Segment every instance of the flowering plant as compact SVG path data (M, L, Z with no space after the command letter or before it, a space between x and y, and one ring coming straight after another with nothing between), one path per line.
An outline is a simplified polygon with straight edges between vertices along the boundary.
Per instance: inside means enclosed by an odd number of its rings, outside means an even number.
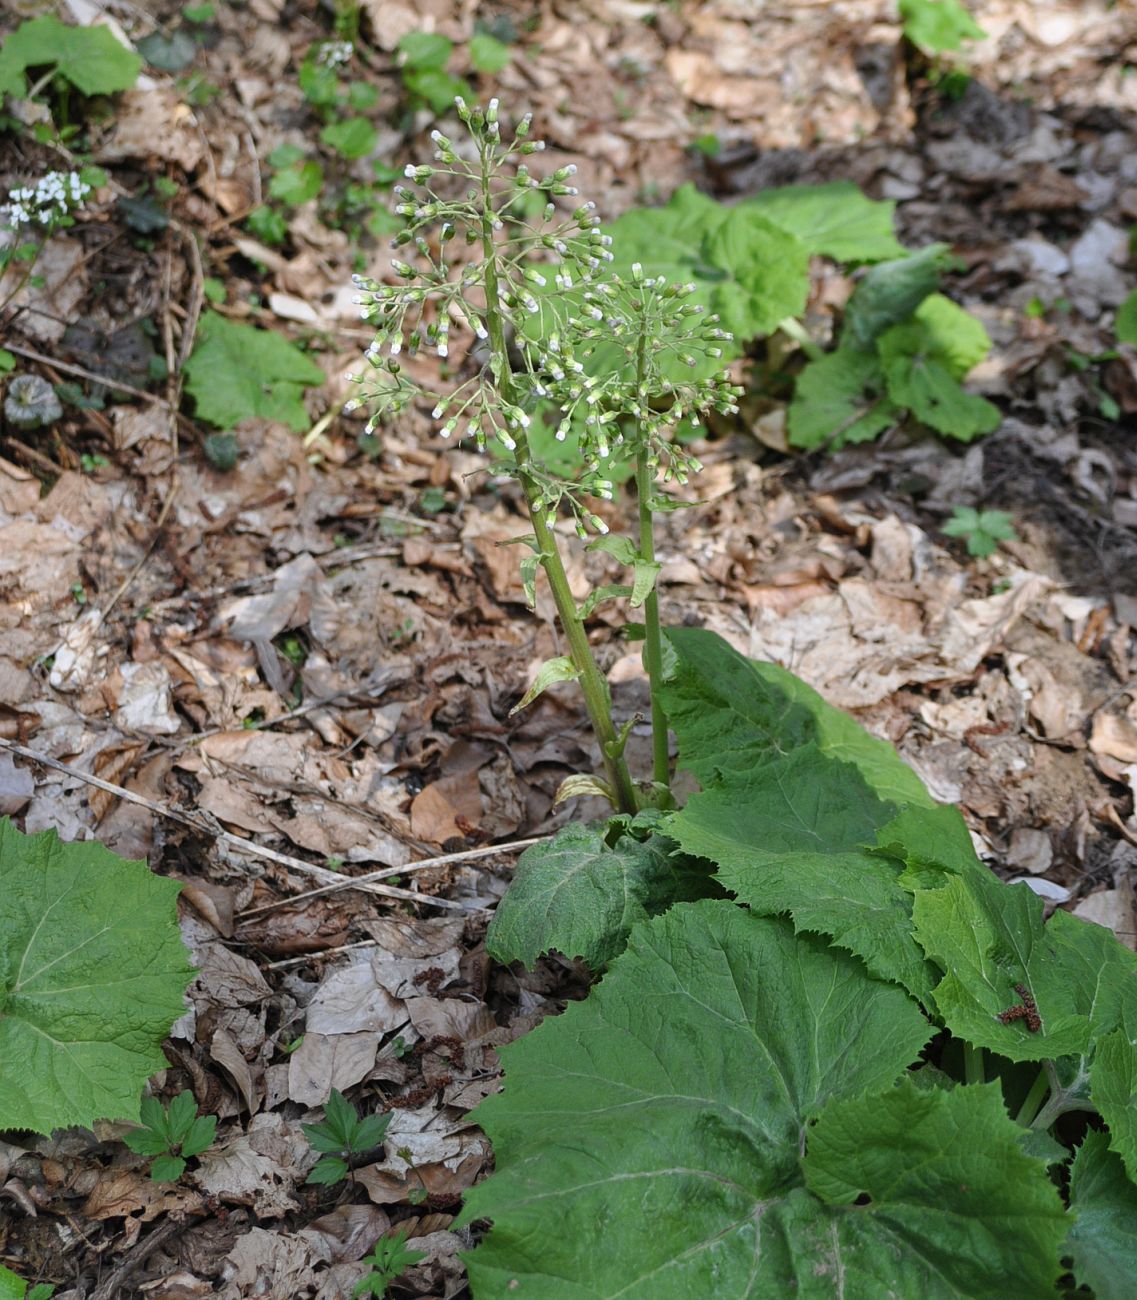
M470 108L459 98L456 111L470 134L460 143L435 130L435 164L407 166L406 177L417 187L397 186L397 211L408 223L393 242L415 260L393 262L399 286L356 277L363 318L376 326L362 398L374 407L367 428L427 397L443 437L467 438L494 453L493 471L518 481L532 528L521 573L532 602L538 567L546 576L570 653L545 663L520 708L556 681L578 680L600 749L605 778L572 783L572 793L603 793L617 810L632 814L645 804L666 802L670 775L666 721L657 697L662 675L662 645L655 591L654 512L672 505L659 483L684 482L700 463L669 436L677 425L707 409L733 412L738 391L725 373L676 382L674 359L694 372L702 359L720 357L729 335L705 309L688 301L694 287L645 275L637 263L628 280L610 273L610 243L590 202L579 203L571 164L536 177L527 160L545 147L530 136L531 117L521 118L510 137L503 135L497 99ZM601 600L619 597L644 608L645 664L652 686L653 766L651 794L639 790L623 757L630 724L616 732L608 690L588 641L584 621ZM562 514L571 519L577 532L633 569L632 583L598 588L579 607L570 591L556 531ZM447 360L453 329L468 331L477 342L470 367L444 388L430 391L407 373L402 358L428 348ZM639 524L637 540L610 537L596 502L613 500L612 467L623 462L634 469ZM573 479L553 471L535 454L530 438L533 421L553 414L556 439L578 438L584 469ZM527 219L528 197L535 190L547 199L539 218Z

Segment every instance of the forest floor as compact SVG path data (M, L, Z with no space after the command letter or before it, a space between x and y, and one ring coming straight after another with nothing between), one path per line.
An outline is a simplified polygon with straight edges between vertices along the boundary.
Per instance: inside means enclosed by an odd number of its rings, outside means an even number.
M190 22L176 5L71 2L74 21L104 10L160 61L81 139L109 177L0 316L0 344L28 371L65 387L65 413L48 431L0 433L0 810L67 840L93 838L182 882L181 925L199 970L154 1089L167 1098L187 1087L219 1124L216 1144L176 1183L153 1183L114 1125L0 1144L0 1260L68 1297L348 1297L376 1238L403 1229L425 1253L392 1294L458 1297L474 1230L451 1231L465 1191L493 1158L468 1112L500 1083L496 1051L587 988L580 964L548 959L530 973L493 965L480 942L523 842L595 809L552 805L562 779L598 765L577 697L565 686L509 713L559 639L544 600L527 610L512 539L527 531L517 497L471 450L447 448L422 414L361 440L363 415L341 413L369 335L351 301L353 270L384 279L391 252L344 196L375 179L371 159L332 160L297 77L310 46L334 38L334 10L314 0L218 1ZM395 170L428 157L432 112L409 105L395 50L408 31L440 32L456 44L451 69L516 113L531 109L552 163L578 162L580 191L609 219L691 182L723 200L790 183L848 179L897 205L897 234L912 247L944 240L961 260L945 291L984 321L995 348L969 384L1003 410L998 432L965 448L899 429L880 442L807 457L786 447L784 401L775 384L705 442L692 508L667 515L660 549L663 622L709 626L746 653L782 662L897 747L939 800L957 803L991 868L1137 943L1132 883L1137 859L1137 353L1114 343L1114 310L1137 283L1137 11L1097 0L984 0L971 6L988 36L938 70L905 45L891 1L365 0L346 79L373 86L380 160ZM236 469L211 467L183 369L206 311L300 340L327 380L307 390L305 430L254 417L239 424ZM336 1087L365 1109L394 1112L384 1149L333 1188L304 1184L314 1158L301 1131ZM281 243L249 233L282 145L324 162L325 190L283 213ZM615 605L602 607L591 629L621 717L645 712L646 682ZM1018 537L977 561L941 529L959 505L1008 511ZM67 149L13 128L2 139L1 188L63 165ZM477 29L507 41L512 58L494 75L469 70L466 48ZM810 313L822 325L849 283L819 268ZM604 558L578 549L569 570L582 591ZM628 753L637 772L651 764L638 726ZM750 381L774 368L764 344L751 357ZM6 29L44 5L11 4Z

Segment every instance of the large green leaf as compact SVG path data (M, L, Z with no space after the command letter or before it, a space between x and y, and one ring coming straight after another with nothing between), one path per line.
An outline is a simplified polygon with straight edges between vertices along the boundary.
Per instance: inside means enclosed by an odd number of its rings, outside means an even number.
M921 783L890 746L874 737L783 669L747 660L715 635L698 629L673 629L667 633L676 654L676 668L661 697L678 741L681 762L705 787L668 819L667 830L687 853L718 863L720 883L761 914L790 913L798 929L830 934L836 943L859 955L876 975L898 981L919 997L931 992L933 974L912 934L911 900L902 878L902 858L892 847L897 838L897 818L904 807L937 810Z
M840 348L809 363L798 376L787 416L788 439L792 445L809 450L821 448L835 449L848 444L870 441L901 418L901 413L885 393L884 376L878 358L871 352Z
M900 989L871 979L858 962L774 920L759 918L727 902L687 904L633 929L629 946L591 996L503 1051L507 1088L480 1105L475 1116L494 1142L498 1172L468 1193L463 1221L490 1217L495 1225L486 1242L467 1258L477 1300L518 1295L544 1300L731 1298L837 1295L831 1278L820 1291L813 1273L830 1261L831 1242L812 1235L790 1244L785 1231L798 1204L807 1212L815 1201L803 1188L799 1162L810 1120L831 1100L887 1089L915 1057L928 1035L928 1025ZM807 1289L794 1292L794 1277L806 1279Z
M4 42L0 52L0 95L26 96L28 89L27 68L52 67L84 95L106 95L133 87L142 65L140 57L122 45L105 26L79 27L65 25L51 14L23 22Z
M776 664L748 659L713 632L697 628L669 628L666 635L675 652L674 671L664 685L662 699L671 726L677 736L682 765L706 786L730 773L747 774L759 763L813 741L825 756L855 765L869 787L883 799L932 807L936 806L917 775L887 742L872 736L850 715L832 705L798 677Z
M936 1005L952 1033L1018 1062L1090 1054L1094 1039L1117 1028L1127 1001L1132 999L1137 978L1137 960L1103 927L1090 925L1061 910L1044 927L1042 899L1023 886L1006 886L990 873L977 872L947 879L939 889L917 891L912 908L916 937L928 955L945 973L934 992ZM1016 984L1025 988L1036 1004L1041 1024L1033 1033L1023 1017L1003 1023L999 1015L1024 1002Z
M710 296L712 309L721 316L724 327L742 341L773 332L784 318L802 314L809 291L809 254L803 242L751 207L739 206L728 210L726 215L704 239L703 252L707 262L719 272Z
M888 1095L833 1101L811 1129L803 1166L807 1187L828 1205L809 1216L795 1215L789 1226L797 1240L828 1242L828 1288L800 1293L848 1297L947 1298L996 1296L1032 1300L1052 1293L1060 1272L1058 1252L1070 1226L1057 1190L1046 1174L1046 1162L1022 1151L1022 1129L1006 1115L999 1084L926 1091L907 1079Z
M940 432L965 441L997 429L1002 417L998 408L981 397L963 391L958 381L988 353L991 340L980 322L941 294L932 294L921 305L911 320L891 327L880 336L877 343L890 398L897 406L907 408L923 423Z
M184 1009L184 993L192 974L175 918L177 883L154 876L143 863L123 861L95 842L63 844L52 831L24 837L6 820L0 820L0 1128L27 1128L45 1134L58 1127L90 1124L97 1119L138 1119L140 1094L147 1078L166 1063L159 1044Z
M186 366L186 391L194 398L198 417L225 430L251 417L280 421L298 432L307 427L308 419L302 400L304 388L325 382L324 373L314 361L279 334L231 321L212 311L203 317L195 346Z
M1127 1177L1121 1160L1109 1148L1105 1133L1090 1129L1075 1154L1070 1173L1070 1206L1076 1217L1070 1231L1067 1248L1073 1259L1075 1277L1080 1285L1091 1287L1096 1300L1131 1300L1137 1275L1137 1188Z
M1131 1179L1137 1182L1137 1019L1132 1014L1133 994L1129 988L1129 1013L1122 1016L1122 1024L1098 1040L1090 1069L1091 1094L1094 1106L1109 1125L1110 1146L1122 1159Z
M623 949L632 924L666 910L673 902L704 897L714 888L706 871L679 854L674 843L658 834L642 842L626 835L609 848L601 828L577 824L568 826L549 841L532 846L521 855L511 887L497 907L486 936L486 949L497 961L531 964L542 954L554 949L570 957L581 957L598 971Z
M906 251L896 238L892 228L896 202L871 200L852 182L838 181L824 184L787 186L763 191L741 203L742 208L755 208L771 221L797 237L810 253L824 255L840 262L871 263L904 256Z

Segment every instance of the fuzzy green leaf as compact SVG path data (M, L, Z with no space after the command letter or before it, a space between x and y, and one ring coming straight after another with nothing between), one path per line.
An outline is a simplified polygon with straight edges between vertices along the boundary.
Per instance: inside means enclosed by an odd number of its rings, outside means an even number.
M1110 1146L1122 1159L1131 1179L1137 1184L1137 1035L1133 1031L1133 1018L1128 1016L1127 1023L1100 1038L1090 1069L1091 1094L1094 1105L1109 1126Z
M772 333L782 319L803 313L809 288L809 254L803 242L751 207L733 207L704 240L703 253L707 261L718 270L717 282L711 290L711 308L721 316L724 327L741 340Z
M933 992L936 1005L952 1033L1018 1062L1090 1054L1092 1039L1118 1027L1124 1007L1137 993L1137 958L1122 946L1109 931L1059 911L1043 926L1043 900L1022 885L1007 886L987 872L949 878L938 890L916 892L913 907L916 937L930 958L946 973ZM1032 1033L1023 1017L1004 1024L998 1016L1023 1001L1015 984L1021 984L1034 999L1042 1023L1038 1031Z
M789 911L797 929L827 933L840 945L861 956L875 975L898 980L918 996L930 991L933 976L911 932L911 902L895 855L879 851L897 838L897 816L906 804L933 812L937 808L916 776L886 743L868 735L860 726L783 669L747 660L715 635L698 629L671 629L667 635L676 653L676 670L662 692L663 705L678 739L681 762L705 787L668 819L667 830L685 851L719 864L718 880L762 915Z
M27 69L52 67L84 95L105 95L128 89L134 85L142 65L140 57L119 42L105 26L79 27L65 25L51 14L26 21L6 38L0 50L0 95L25 96L28 90Z
M511 887L498 905L486 936L486 950L501 963L519 961L530 967L540 955L554 949L570 957L581 957L595 970L601 969L624 948L632 924L664 911L676 901L705 897L712 888L708 874L677 853L674 843L659 835L642 842L626 835L612 849L599 828L578 824L566 827L551 840L528 848L520 857Z
M123 861L95 842L63 844L52 831L24 837L6 820L0 820L0 1128L25 1128L44 1133L71 1125L89 1125L98 1118L138 1119L142 1088L149 1076L167 1063L159 1045L174 1021L184 1012L184 993L192 974L176 921L175 902L180 885L153 875L143 863Z
M885 330L908 319L938 286L940 275L948 256L947 245L935 244L903 257L887 261L873 267L860 280L847 307L844 330L848 344L866 351Z
M283 422L298 433L308 426L302 399L304 388L324 383L324 373L314 361L279 334L231 321L210 311L202 319L195 346L186 366L186 390L194 399L198 417L225 430L253 417Z
M491 75L501 71L510 61L511 55L509 47L504 43L488 33L477 33L470 39L468 50L471 63L476 71Z
M825 447L829 449L872 440L900 419L901 413L885 394L883 370L873 353L841 348L809 363L798 377L787 417L789 440L792 445L809 450Z
M840 262L869 263L904 257L906 251L896 238L893 229L896 202L871 200L853 182L840 181L823 184L786 186L763 191L738 206L757 209L762 215L799 239L811 255L823 255Z
M1031 1300L1051 1293L1059 1274L1059 1250L1069 1226L1058 1191L1047 1176L1045 1162L1026 1155L1021 1146L1022 1130L1006 1114L999 1084L928 1091L906 1079L889 1094L833 1101L810 1130L803 1166L806 1184L827 1206L792 1222L794 1240L825 1244L829 1287L814 1294L872 1297L894 1296L943 1298L994 1296Z
M187 1161L180 1156L169 1154L158 1155L151 1163L150 1172L151 1179L156 1182L177 1181L185 1171Z
M727 902L698 902L635 927L627 950L586 1002L575 1004L505 1050L506 1091L484 1101L474 1115L494 1143L498 1172L468 1192L462 1222L487 1216L495 1224L485 1243L466 1258L477 1300L518 1295L560 1300L621 1295L631 1300L688 1300L694 1296L779 1298L791 1293L796 1263L805 1279L823 1255L823 1243L807 1243L803 1261L789 1261L785 1230L767 1217L787 1214L795 1198L814 1203L802 1186L799 1161L808 1120L835 1097L852 1097L890 1086L923 1045L929 1030L914 1003L897 988L872 980L859 963L815 940L794 935L785 922L757 917Z
M1070 1206L1076 1217L1070 1231L1067 1249L1073 1259L1075 1277L1080 1285L1090 1287L1097 1300L1131 1300L1134 1280L1137 1275L1137 1186L1127 1179L1122 1162L1109 1148L1105 1133L1090 1128L1075 1155L1070 1172Z

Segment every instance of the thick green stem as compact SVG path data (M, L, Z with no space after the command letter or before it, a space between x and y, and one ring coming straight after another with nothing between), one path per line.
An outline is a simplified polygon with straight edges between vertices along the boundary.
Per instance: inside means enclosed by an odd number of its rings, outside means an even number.
M1041 1068L1031 1088L1027 1094L1015 1118L1015 1122L1025 1127L1030 1127L1037 1116L1050 1089L1050 1081L1046 1068Z
M644 603L644 620L645 632L644 663L650 686L653 763L653 780L659 787L670 788L670 768L667 719L660 700L662 681L662 644L657 589L654 583ZM646 441L640 436L636 464L636 482L639 524L639 555L641 560L651 565L655 562L653 515L650 505L653 478ZM642 392L645 380L647 339L641 334L637 351L637 387Z
M617 811L634 814L641 804L612 721L609 688L594 658L546 512L539 486L525 468L529 459L528 442L522 430L515 430L517 470L537 544L538 559L546 574L557 613L569 647L570 657L579 674L578 680L593 731L599 745L607 780ZM517 405L507 346L497 271L497 249L493 227L490 158L482 153L482 235L486 304L486 328L495 371L494 378L500 396L510 407Z
M965 1041L963 1045L965 1082L969 1084L982 1084L985 1080L983 1049Z

